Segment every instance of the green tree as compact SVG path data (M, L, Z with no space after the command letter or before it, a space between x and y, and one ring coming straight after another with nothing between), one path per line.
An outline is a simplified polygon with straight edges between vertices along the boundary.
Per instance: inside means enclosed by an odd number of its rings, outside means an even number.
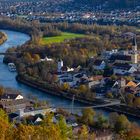
M64 117L61 116L59 122L58 123L60 130L61 136L63 140L67 140L68 138L72 138L72 128L69 126L67 126L66 122L64 118Z
M109 126L108 121L103 115L99 115L97 119L97 127L100 129L108 128Z
M119 116L116 121L115 126L115 131L120 133L124 132L128 132L130 130L131 126L131 124L125 115L119 115Z
M82 122L87 125L93 125L94 121L94 117L96 113L95 112L92 108L86 108L82 110L82 114L81 121Z

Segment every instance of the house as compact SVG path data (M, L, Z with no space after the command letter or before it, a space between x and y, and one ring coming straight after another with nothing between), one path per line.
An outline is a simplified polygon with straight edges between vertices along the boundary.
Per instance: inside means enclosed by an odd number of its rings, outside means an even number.
M140 80L140 71L137 71L133 73L130 75L136 79L136 80Z
M140 85L140 82L136 81L129 81L128 83L127 81L126 87L134 87L135 88Z
M131 64L125 63L115 63L113 66L113 70L114 74L124 75L127 74L131 74L137 71L137 69L133 66L129 65Z
M29 116L25 118L28 124L38 125L39 124L43 121L43 116L41 114L37 114L34 116ZM24 118L21 119L24 120Z
M132 56L128 55L114 54L110 57L109 61L111 62L122 63L126 63L131 62L131 57Z
M74 81L72 80L74 79L68 78L70 79L67 78L65 79L61 79L59 80L59 84L62 85L65 83L66 83L71 87L77 86L75 85L78 84Z
M44 116L44 114L45 116L48 111L49 113L52 112L56 112L56 109L54 108L47 108L45 109L28 109L30 110L24 109L20 109L17 111L17 115L18 114L20 118L28 116L34 116L38 114L40 114Z
M10 113L9 115L8 113L9 120L13 122L14 121L18 120L19 116L18 114L14 113Z
M108 90L107 87L101 87L100 86L93 88L92 91L95 92L97 97L103 97L107 94Z
M4 94L0 96L0 100L2 101L6 101L19 100L23 99L23 96L19 94L8 93L4 93Z
M28 106L30 106L30 102L27 100L23 99L20 99L16 100L4 101L6 100L2 101L0 101L0 107L6 111L7 112L11 112L16 111L20 109L24 109Z
M95 60L93 64L93 68L96 70L103 70L104 69L106 65L105 61L101 60Z
M96 86L100 84L100 81L88 81L88 86L90 89L94 86Z

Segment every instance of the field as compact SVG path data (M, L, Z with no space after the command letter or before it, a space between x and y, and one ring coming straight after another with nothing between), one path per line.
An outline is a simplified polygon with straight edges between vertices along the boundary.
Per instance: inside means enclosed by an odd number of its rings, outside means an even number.
M41 39L40 44L42 45L56 43L60 43L66 40L76 38L83 37L86 35L80 34L70 33L66 32L62 32L62 35L61 36L51 37L45 37Z

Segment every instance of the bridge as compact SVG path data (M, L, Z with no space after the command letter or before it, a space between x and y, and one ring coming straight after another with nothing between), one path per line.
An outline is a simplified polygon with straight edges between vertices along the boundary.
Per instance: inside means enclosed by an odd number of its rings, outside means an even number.
M75 109L79 109L92 108L96 109L99 108L107 107L116 105L120 105L120 101L113 101L105 104L97 105L89 106L85 106L81 107L83 106L79 107L73 107L75 106L71 107L72 106L68 107L58 106L55 108L69 109L73 109L71 108Z

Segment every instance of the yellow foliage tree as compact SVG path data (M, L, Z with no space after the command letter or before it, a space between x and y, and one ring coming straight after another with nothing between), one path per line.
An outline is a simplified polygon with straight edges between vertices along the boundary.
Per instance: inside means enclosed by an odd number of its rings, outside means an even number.
M66 91L70 89L70 87L68 83L63 83L62 88L62 90Z

